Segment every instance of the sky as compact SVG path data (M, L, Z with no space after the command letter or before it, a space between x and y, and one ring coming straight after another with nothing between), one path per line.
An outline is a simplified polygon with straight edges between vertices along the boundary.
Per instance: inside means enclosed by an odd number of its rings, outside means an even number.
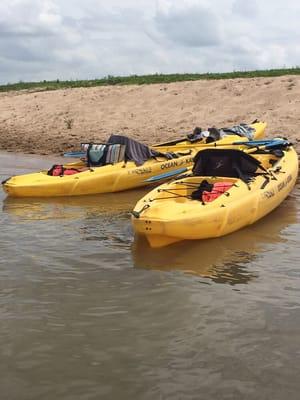
M293 67L300 65L300 0L115 0L1 0L0 5L0 84L27 81L85 79L100 78L109 75L120 76L160 73L197 73Z

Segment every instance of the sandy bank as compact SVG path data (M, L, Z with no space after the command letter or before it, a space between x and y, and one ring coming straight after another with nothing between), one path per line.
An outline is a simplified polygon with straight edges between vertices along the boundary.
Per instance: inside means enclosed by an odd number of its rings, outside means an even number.
M220 127L242 122L250 122L257 118L266 121L268 125L267 135L271 137L275 135L285 136L294 142L299 152L300 149L299 118L300 110L300 76L285 76L273 78L259 78L187 82L133 86L117 86L71 89L43 92L32 92L28 91L0 93L0 149L17 152L40 154L55 154L74 149L79 149L81 141L105 141L111 133L121 133L149 144L174 138L192 131L195 126L206 128L213 125Z

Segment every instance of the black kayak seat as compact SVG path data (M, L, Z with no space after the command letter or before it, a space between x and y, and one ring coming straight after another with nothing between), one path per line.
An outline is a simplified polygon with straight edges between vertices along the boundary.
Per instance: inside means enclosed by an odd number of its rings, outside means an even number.
M259 161L250 155L240 150L230 149L206 149L198 152L194 158L193 175L198 176L215 176L239 178L245 181L254 176L257 170L261 165Z

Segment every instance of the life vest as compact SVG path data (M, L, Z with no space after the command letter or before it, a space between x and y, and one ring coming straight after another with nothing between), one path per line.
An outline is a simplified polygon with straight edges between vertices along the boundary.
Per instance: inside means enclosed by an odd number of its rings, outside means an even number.
M71 168L73 169L64 169L64 170L63 174L66 175L71 175L76 174L80 172L82 172L78 170Z
M63 165L54 165L47 173L48 175L53 176L60 176L77 174L77 173L81 172L81 171L74 168L64 168Z
M206 202L210 202L214 200L220 196L222 194L228 190L233 186L233 183L229 182L216 182L218 183L214 183L211 191L203 191L202 196L202 201Z

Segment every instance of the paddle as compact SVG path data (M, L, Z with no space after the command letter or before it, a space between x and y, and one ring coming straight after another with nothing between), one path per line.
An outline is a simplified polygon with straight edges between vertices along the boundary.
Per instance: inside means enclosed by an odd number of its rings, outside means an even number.
M187 147L188 148L195 147L193 148L212 147L223 147L235 145L255 146L266 145L273 145L276 141L277 146L287 141L284 139L276 138L274 139L255 140L249 141L238 141L230 143L220 143L216 142L210 143L187 144L179 146L177 148L181 147L183 148ZM74 151L70 152L63 153L64 157L72 157L77 158L84 157L87 153L83 151ZM185 139L179 139L172 142L163 143L158 145L150 146L153 147L168 147L174 145L172 144L180 143L180 141L185 141Z
M275 140L271 142L263 145L250 146L250 149L244 151L248 153L253 153L258 150L282 149L288 147L286 146L290 146L291 144L289 141L285 140Z
M180 143L183 142L187 141L187 138L183 138L179 139L176 139L172 141L165 142L157 144L156 144L150 147L157 147L172 146Z
M173 176L183 173L189 170L190 169L186 167L175 170L171 171L170 171L157 175L151 177L145 180L144 182L154 182L172 177Z
M176 146L176 150L183 149L188 149L192 148L196 149L205 148L226 147L237 146L244 146L242 145L251 146L255 146L269 144L273 143L275 141L280 142L285 140L286 139L276 138L274 139L255 140L243 141L239 141L220 143L217 141L209 143L202 143L186 144L178 145ZM166 151L169 147L170 146L160 146L160 150L163 151L165 147Z
M72 157L77 158L84 157L86 154L86 152L78 151L75 151L71 152L67 152L62 155L65 157Z
M244 145L249 147L266 146L267 148L277 146L279 145L284 146L288 145L290 143L285 139L280 138L276 138L274 139L269 139L253 141L237 142L231 143L234 145Z

